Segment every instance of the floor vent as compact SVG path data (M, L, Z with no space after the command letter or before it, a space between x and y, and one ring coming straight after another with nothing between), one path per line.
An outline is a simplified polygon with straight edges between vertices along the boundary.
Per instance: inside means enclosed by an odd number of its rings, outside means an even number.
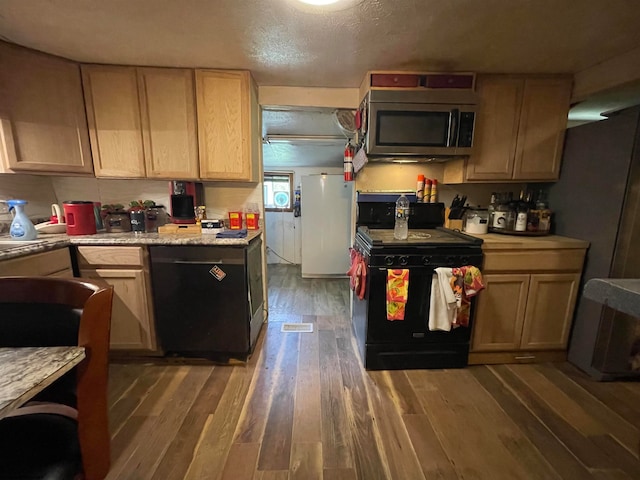
M288 332L309 333L313 332L313 323L283 323L281 326L281 332Z

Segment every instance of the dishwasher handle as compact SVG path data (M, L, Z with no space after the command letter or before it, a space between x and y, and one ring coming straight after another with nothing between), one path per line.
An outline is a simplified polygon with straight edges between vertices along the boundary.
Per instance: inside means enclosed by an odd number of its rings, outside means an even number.
M189 260L167 259L154 259L151 263L162 264L192 265L244 265L243 259L234 259L200 260Z

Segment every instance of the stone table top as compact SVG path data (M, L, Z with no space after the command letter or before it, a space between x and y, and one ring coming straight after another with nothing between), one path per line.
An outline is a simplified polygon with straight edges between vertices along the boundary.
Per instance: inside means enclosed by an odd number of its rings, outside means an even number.
M85 347L69 346L60 346L56 347L40 347L0 348L0 419L26 402L82 361L85 357Z
M585 297L608 306L621 312L640 318L640 279L621 279L599 278L593 278L586 282L583 293Z

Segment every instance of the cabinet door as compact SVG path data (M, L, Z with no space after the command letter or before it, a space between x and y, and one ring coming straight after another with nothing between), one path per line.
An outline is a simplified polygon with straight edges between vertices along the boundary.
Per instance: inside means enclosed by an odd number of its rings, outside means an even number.
M112 285L114 289L114 295L112 311L110 348L115 349L140 350L155 350L151 328L150 312L148 302L147 285L143 269L96 269L94 270L81 270L81 277L89 279L99 285Z
M513 175L514 162L516 151L516 142L524 81L518 78L486 76L478 78L477 85L480 102L474 141L474 152L468 160L466 180L510 180Z
M570 273L566 274L532 274L521 344L521 348L529 350L538 349L566 349L573 315L580 277L579 273Z
M0 44L0 95L2 99L0 107L1 149L2 163L0 171L64 173L93 173L87 126L82 94L82 86L79 66L72 62L48 55L5 44Z
M572 84L570 79L564 78L554 79L529 79L525 81L514 171L514 180L558 180L560 164L570 102Z
M145 177L145 169L136 70L132 67L83 66L82 70L86 105L95 173L97 177Z
M198 162L194 87L192 70L160 68L139 68L137 72L142 116L141 120L146 168L146 176L151 178L184 179L198 179Z
M486 351L493 351L514 350L519 348L522 333L530 276L526 274L488 274L483 276L485 287L478 296L472 338L471 350L475 352Z
M255 155L252 134L257 130L252 128L252 84L249 72L241 71L226 71L196 70L196 85L200 173L201 179L218 180L256 181L257 169L252 161Z

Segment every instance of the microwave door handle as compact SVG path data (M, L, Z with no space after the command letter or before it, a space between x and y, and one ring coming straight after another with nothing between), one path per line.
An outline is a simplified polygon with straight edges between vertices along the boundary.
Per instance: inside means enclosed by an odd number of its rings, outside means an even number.
M449 127L447 147L457 146L458 129L459 113L459 109L453 109L450 113L450 118Z

